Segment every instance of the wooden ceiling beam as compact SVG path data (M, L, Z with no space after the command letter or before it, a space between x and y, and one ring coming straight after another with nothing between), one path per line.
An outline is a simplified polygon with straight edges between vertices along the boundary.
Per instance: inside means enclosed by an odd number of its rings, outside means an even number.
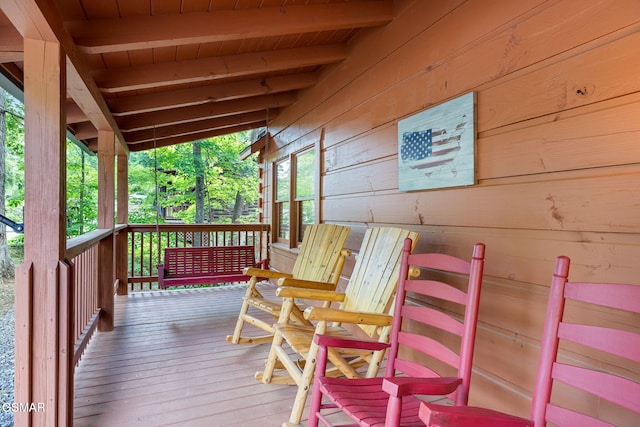
M160 147L169 146L182 143L190 142L217 136L230 134L253 129L264 126L264 122L259 123L250 123L221 129L214 131L210 131L160 139L153 142L145 142L137 144L130 144L130 150L134 152L139 151L152 150L156 147Z
M17 32L15 28L9 25L0 25L0 63L20 62L24 62L24 48L22 36Z
M72 99L68 99L66 105L66 120L67 124L72 124L84 122L89 120L87 116L77 104Z
M296 98L295 93L291 92L287 92L279 94L259 96L192 106L146 113L138 115L121 117L119 121L120 128L125 132L129 132L162 126L166 126L212 118L221 117L251 112L280 108L294 103Z
M179 136L201 132L208 130L214 130L252 123L266 123L267 117L270 119L276 118L280 110L274 109L269 111L268 116L265 110L217 118L201 120L174 125L156 127L155 129L147 129L130 132L124 132L123 134L128 144L146 142L169 137L174 135Z
M89 139L97 138L98 134L98 130L94 127L92 123L88 121L84 121L86 122L82 122L76 123L73 127L73 131L74 135L78 140L83 141Z
M300 73L292 75L246 80L235 82L228 82L200 87L195 87L114 98L107 101L115 116L122 116L160 110L201 104L273 93L278 93L310 87L317 83L317 73Z
M393 1L387 0L326 4L288 5L280 7L266 7L257 9L219 10L209 12L159 15L85 21L81 20L66 22L67 29L72 34L77 45L86 53L97 54L130 50L247 39L274 36L377 26L386 24L393 19Z
M24 78L24 73L22 69L21 69L13 63L1 63L0 67L2 70L0 72L18 88L22 91L24 90L23 84Z
M252 75L333 63L344 60L347 56L347 49L345 45L339 44L317 46L242 54L189 60L102 70L94 72L94 78L102 91L108 93L154 88L179 84L209 81L217 79Z

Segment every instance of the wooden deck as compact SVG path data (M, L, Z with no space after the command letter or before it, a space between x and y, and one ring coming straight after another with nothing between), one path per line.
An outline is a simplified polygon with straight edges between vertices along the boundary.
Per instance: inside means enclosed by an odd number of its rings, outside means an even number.
M115 329L111 332L99 333L93 338L76 371L74 411L75 426L278 426L288 418L296 391L294 387L258 383L253 376L256 371L261 370L269 350L269 345L240 346L227 343L224 337L232 332L245 288L242 284L206 289L140 293L116 297Z

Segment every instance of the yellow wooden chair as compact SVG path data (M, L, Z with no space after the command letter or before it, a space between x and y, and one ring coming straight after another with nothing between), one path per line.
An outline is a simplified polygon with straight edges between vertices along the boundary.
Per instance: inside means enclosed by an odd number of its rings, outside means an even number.
M302 287L308 286L326 290L334 290L339 280L346 256L351 253L343 248L350 231L349 227L331 224L316 224L306 228L303 240L292 273L281 272L251 267L244 269L244 274L251 276L246 291L233 335L226 336L228 342L238 344L257 344L271 342L274 331L273 324L280 315L282 299L272 299L266 298L255 288L259 278L278 279L287 278L290 286ZM288 318L295 323L310 324L303 316L300 308L294 304L289 308ZM241 336L245 322L267 332L267 335L253 336ZM274 322L268 322L256 317L251 309L255 309L272 314Z
M392 308L393 299L399 276L400 261L405 238L411 238L415 247L418 234L400 228L369 228L366 233L351 276L344 292L294 288L289 286L289 279L280 280L277 295L285 298L279 320L275 327L275 333L264 371L256 373L256 378L264 383L295 384L298 389L289 422L282 426L299 425L313 376L318 347L313 341L314 333L367 338L388 341L391 322L389 312ZM332 349L328 357L334 367L334 374L355 378L363 376L371 377L376 376L385 351L375 352L358 350ZM315 326L289 323L290 311L295 307L294 298L310 299L323 302L323 307L308 307L304 313L306 319L314 322ZM339 302L339 308L329 308L327 302ZM351 324L346 329L342 324ZM279 373L274 375L276 368Z

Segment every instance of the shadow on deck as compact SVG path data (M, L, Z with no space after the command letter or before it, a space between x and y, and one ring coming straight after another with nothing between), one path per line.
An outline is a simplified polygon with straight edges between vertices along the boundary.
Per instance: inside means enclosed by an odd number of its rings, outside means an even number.
M294 387L258 383L253 376L255 371L261 370L269 350L269 344L245 346L226 343L225 336L232 333L245 289L242 284L215 288L141 293L116 297L115 329L111 332L96 333L76 370L74 410L75 426L278 426L288 418L296 391Z

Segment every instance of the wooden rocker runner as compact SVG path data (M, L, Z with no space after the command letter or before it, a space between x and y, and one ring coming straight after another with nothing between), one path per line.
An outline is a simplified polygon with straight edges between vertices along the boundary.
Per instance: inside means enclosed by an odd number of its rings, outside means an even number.
M280 272L256 268L246 268L243 273L250 277L233 335L226 336L227 341L236 344L258 344L270 342L274 333L273 322L267 322L256 317L249 310L260 310L273 316L274 323L279 316L282 304L282 299L266 299L256 288L258 278L277 279L285 278L289 280L289 286L304 287L312 287L325 290L334 290L339 280L345 259L350 253L343 249L350 231L349 227L330 224L318 224L307 227L292 273ZM258 336L241 336L246 322L268 333ZM302 309L294 305L290 312L290 320L298 323L309 324L302 315Z

